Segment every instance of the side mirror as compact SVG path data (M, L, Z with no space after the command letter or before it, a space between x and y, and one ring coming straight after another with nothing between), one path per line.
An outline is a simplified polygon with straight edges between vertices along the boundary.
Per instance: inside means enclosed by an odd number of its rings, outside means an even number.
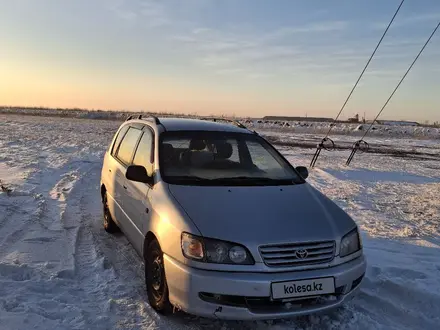
M126 177L128 180L145 183L152 185L153 185L153 177L148 175L146 168L144 166L134 165L130 165L127 169L126 173Z
M308 176L309 175L307 167L301 166L297 166L299 167L296 167L297 172L299 172L299 173L303 179L306 179Z

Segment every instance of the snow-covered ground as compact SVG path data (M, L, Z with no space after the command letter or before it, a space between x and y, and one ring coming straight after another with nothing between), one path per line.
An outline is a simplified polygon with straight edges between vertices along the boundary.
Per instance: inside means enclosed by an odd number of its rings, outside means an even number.
M349 123L339 122L335 123L335 124L327 122L312 122L306 121L302 122L294 121L282 122L271 121L253 120L243 120L246 126L259 130L275 130L287 133L298 133L319 134L321 138L331 129L331 135L351 135L361 137L369 127L370 124ZM393 125L382 125L374 124L371 128L368 137L372 136L385 138L394 137L408 137L420 139L440 139L440 128L436 127Z
M356 220L362 230L364 246L369 265L359 296L342 308L331 313L286 320L261 322L230 322L204 319L180 313L165 318L155 313L146 302L142 261L123 235L107 235L102 228L99 183L102 155L120 121L111 121L6 115L0 115L0 178L5 191L0 192L0 329L245 329L438 329L440 324L440 164L438 159L398 157L388 154L365 153L356 155L351 167L344 166L349 150L323 151L315 169L311 170L309 182L332 198ZM312 148L296 147L283 143L277 147L295 165L308 165L314 152ZM404 149L440 154L438 141L406 138L400 142ZM261 127L262 134L276 136L282 141L301 141L305 135L300 132L276 131ZM374 136L374 144L395 146L395 138ZM352 141L353 137L339 136L339 140Z
M369 126L368 124L338 122L334 124L329 122L294 121L236 118L248 127L260 131L273 131L282 132L285 134L298 134L319 135L319 140L331 129L331 134L336 136L343 135L357 136L361 137ZM118 111L87 110L81 109L77 109L15 108L0 107L0 114L12 114L46 116L64 117L65 118L115 120L124 120L131 115L136 116L140 114L145 117L154 114L157 116L167 116L171 114L163 113L158 113ZM383 138L409 137L420 139L440 139L440 127L414 126L401 121L400 124L379 125L377 124L373 125L367 137L376 136ZM172 114L174 116L189 116L181 114ZM199 117L195 115L191 117Z

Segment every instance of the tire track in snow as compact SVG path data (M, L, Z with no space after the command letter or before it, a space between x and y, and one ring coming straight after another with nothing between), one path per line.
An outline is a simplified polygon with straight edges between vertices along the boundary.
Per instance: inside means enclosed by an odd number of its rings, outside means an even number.
M0 260L9 253L14 251L13 246L23 238L28 231L29 226L37 220L40 215L41 211L36 204L34 198L27 196L13 197L15 196L0 196L8 200L9 205L6 209L3 220L0 224Z
M173 316L166 318L159 315L148 305L144 279L144 270L143 261L123 234L107 234L103 228L102 221L102 209L98 184L94 185L89 184L82 189L81 204L81 225L78 248L79 252L77 256L79 269L78 274L83 275L82 283L92 288L100 285L92 277L97 274L100 278L105 271L106 275L107 285L102 285L97 293L101 295L100 303L118 328L131 329L194 329L194 325L188 325L181 316ZM96 168L88 174L87 182L94 182L99 183L100 168ZM86 246L94 249L95 258L91 256L90 250ZM83 249L90 252L82 253Z
M86 169L89 164L83 163L73 165L68 163L56 170L48 168L45 161L39 163L38 168L29 179L33 184L29 191L14 191L14 194L7 199L10 206L12 198L14 207L9 207L9 216L2 223L0 227L0 234L3 238L0 242L0 257L4 257L8 253L14 250L14 246L22 242L45 242L56 239L63 231L63 214L66 207L68 196L77 179L77 175ZM33 237L34 233L41 233L45 231L47 236Z
M395 327L401 329L437 329L440 322L440 297L429 292L425 292L421 295L420 286L415 280L425 278L424 274L411 269L406 270L393 267L387 267L381 268L373 266L368 269L367 276L363 283L359 296L354 302L355 308L376 320L379 320L381 325L386 325L391 328ZM428 310L425 306L429 306Z

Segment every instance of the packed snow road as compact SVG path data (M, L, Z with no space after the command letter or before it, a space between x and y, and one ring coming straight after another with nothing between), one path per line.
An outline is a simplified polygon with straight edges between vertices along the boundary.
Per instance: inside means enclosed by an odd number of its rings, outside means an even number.
M147 304L142 261L123 235L109 235L102 230L99 184L102 156L119 122L107 121L7 115L0 115L0 180L3 187L0 191L0 329L260 329L438 329L440 322L440 181L440 163L436 160L398 158L380 154L357 154L350 168L343 167L348 151L323 152L316 169L311 172L309 182L332 198L356 220L362 230L365 251L369 265L359 296L342 308L327 314L286 320L261 322L230 322L204 319L180 313L165 318L155 313ZM314 150L284 146L278 148L294 165L308 165ZM439 153L432 141L421 140L416 143Z

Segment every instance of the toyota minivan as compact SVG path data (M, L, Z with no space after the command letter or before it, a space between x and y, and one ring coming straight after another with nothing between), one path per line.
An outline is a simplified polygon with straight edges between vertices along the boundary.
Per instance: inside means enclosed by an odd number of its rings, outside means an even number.
M237 122L211 119L147 118L128 118L118 129L104 156L100 186L103 208L103 227L110 233L121 230L144 261L146 287L149 304L158 312L165 313L176 309L200 316L239 320L276 319L324 311L341 305L356 294L366 271L366 261L363 254L361 238L356 224L348 214L307 182L308 170L304 167L294 167L263 137Z

